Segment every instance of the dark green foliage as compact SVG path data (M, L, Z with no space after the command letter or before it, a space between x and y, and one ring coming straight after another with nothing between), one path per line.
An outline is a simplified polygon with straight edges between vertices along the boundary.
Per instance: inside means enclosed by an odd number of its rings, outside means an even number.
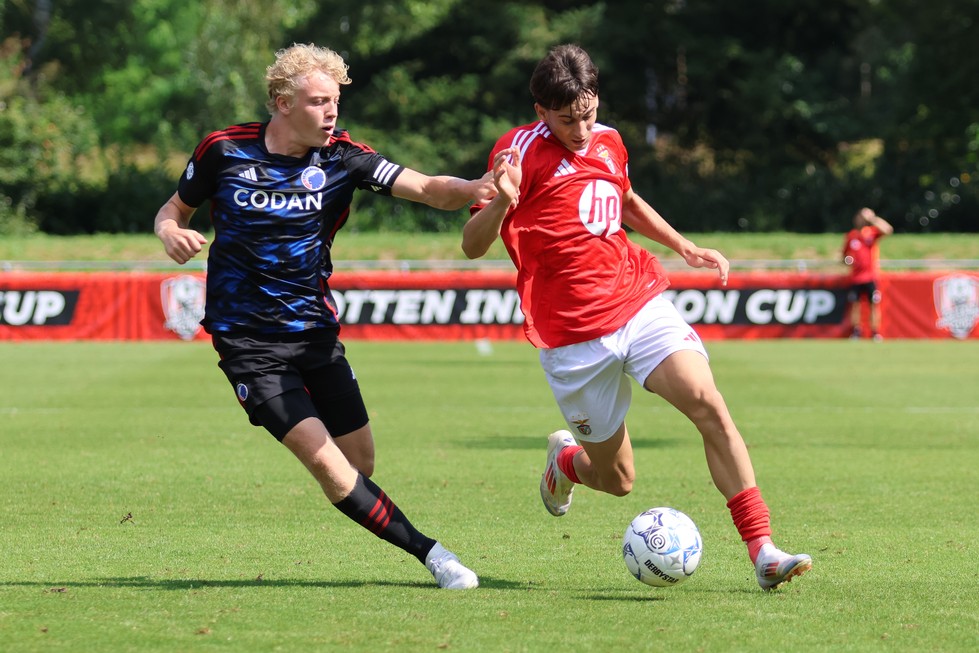
M152 219L161 205L174 192L174 181L164 172L156 168L144 169L126 163L108 174L105 184L83 186L69 194L48 194L39 199L37 209L39 220L38 228L47 233L63 235L85 233L144 233L152 231ZM199 219L202 228L207 226L200 217L206 218L206 212L202 209Z
M204 134L235 122L265 118L263 73L275 50L297 41L330 46L346 57L354 83L344 89L341 126L390 158L421 171L475 177L485 169L488 150L507 127L534 119L527 83L535 62L554 44L576 41L589 50L602 71L600 120L619 129L631 153L630 173L636 189L682 230L822 232L845 229L855 209L870 204L902 231L974 231L979 229L979 60L975 57L974 34L979 22L979 0L821 0L728 2L724 0L515 1L429 0L302 2L295 0L206 0L199 2L76 0L15 0L0 5L0 34L9 35L0 47L0 233L40 227L57 233L148 229L156 209L173 190L173 171ZM459 215L361 197L352 229L457 230Z

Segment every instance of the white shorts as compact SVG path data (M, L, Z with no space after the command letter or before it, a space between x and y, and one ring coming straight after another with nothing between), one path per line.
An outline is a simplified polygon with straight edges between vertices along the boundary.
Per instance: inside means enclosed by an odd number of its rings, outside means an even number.
M626 374L642 385L651 372L672 353L683 350L695 350L707 358L707 353L699 336L682 318L672 303L660 295L649 301L630 321L613 333L590 341L540 351L540 360L549 384L570 430L579 441L602 442L612 436L624 421L631 401L631 384Z

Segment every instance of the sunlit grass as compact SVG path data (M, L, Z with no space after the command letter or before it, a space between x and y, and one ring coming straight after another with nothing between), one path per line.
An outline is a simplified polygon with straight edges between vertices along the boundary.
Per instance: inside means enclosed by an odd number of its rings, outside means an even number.
M639 475L632 495L619 499L579 488L571 513L557 520L544 513L537 492L545 434L561 425L531 346L494 342L490 351L466 344L348 342L348 352L363 386L378 445L376 479L420 529L444 541L481 575L482 588L465 594L439 591L418 561L375 538L330 507L304 469L265 432L249 425L204 343L0 343L0 642L3 651L543 651L547 650L858 651L972 651L977 645L974 556L979 527L974 514L975 470L979 465L979 369L975 342L833 341L708 342L716 376L749 445L761 486L771 508L777 543L814 556L814 571L773 595L760 592L721 497L709 482L699 437L687 422L659 399L636 390L630 421ZM652 505L675 505L698 521L706 549L700 570L681 587L656 591L627 575L618 543L631 516Z

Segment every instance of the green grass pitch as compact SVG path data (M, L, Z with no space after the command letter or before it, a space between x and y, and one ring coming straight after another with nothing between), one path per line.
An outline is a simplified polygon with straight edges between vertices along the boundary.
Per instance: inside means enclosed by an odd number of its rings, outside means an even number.
M0 650L11 653L27 651L511 651L969 651L979 649L977 542L979 538L979 348L975 342L796 341L708 342L715 374L752 453L758 479L772 512L777 545L814 556L814 570L774 593L761 593L720 494L711 486L699 437L690 424L658 398L636 390L629 421L639 475L632 495L619 499L579 488L569 515L552 519L539 503L538 488L546 434L562 425L532 348L524 343L494 343L488 355L469 343L346 343L367 400L378 448L375 478L421 530L443 541L481 576L481 588L470 592L440 592L422 565L358 527L329 506L305 469L262 430L249 426L206 343L0 343ZM706 546L701 566L685 585L664 590L645 586L628 576L619 551L621 534L634 515L657 504L678 507L698 522Z

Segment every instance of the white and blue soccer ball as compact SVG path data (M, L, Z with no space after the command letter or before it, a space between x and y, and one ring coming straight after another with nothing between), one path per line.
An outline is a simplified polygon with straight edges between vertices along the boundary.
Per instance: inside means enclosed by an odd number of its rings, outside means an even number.
M622 546L624 561L630 573L638 580L648 585L660 587L668 587L681 584L694 573L700 562L703 548L701 535L696 525L686 514L670 507L658 507L647 510L634 518L625 531Z

